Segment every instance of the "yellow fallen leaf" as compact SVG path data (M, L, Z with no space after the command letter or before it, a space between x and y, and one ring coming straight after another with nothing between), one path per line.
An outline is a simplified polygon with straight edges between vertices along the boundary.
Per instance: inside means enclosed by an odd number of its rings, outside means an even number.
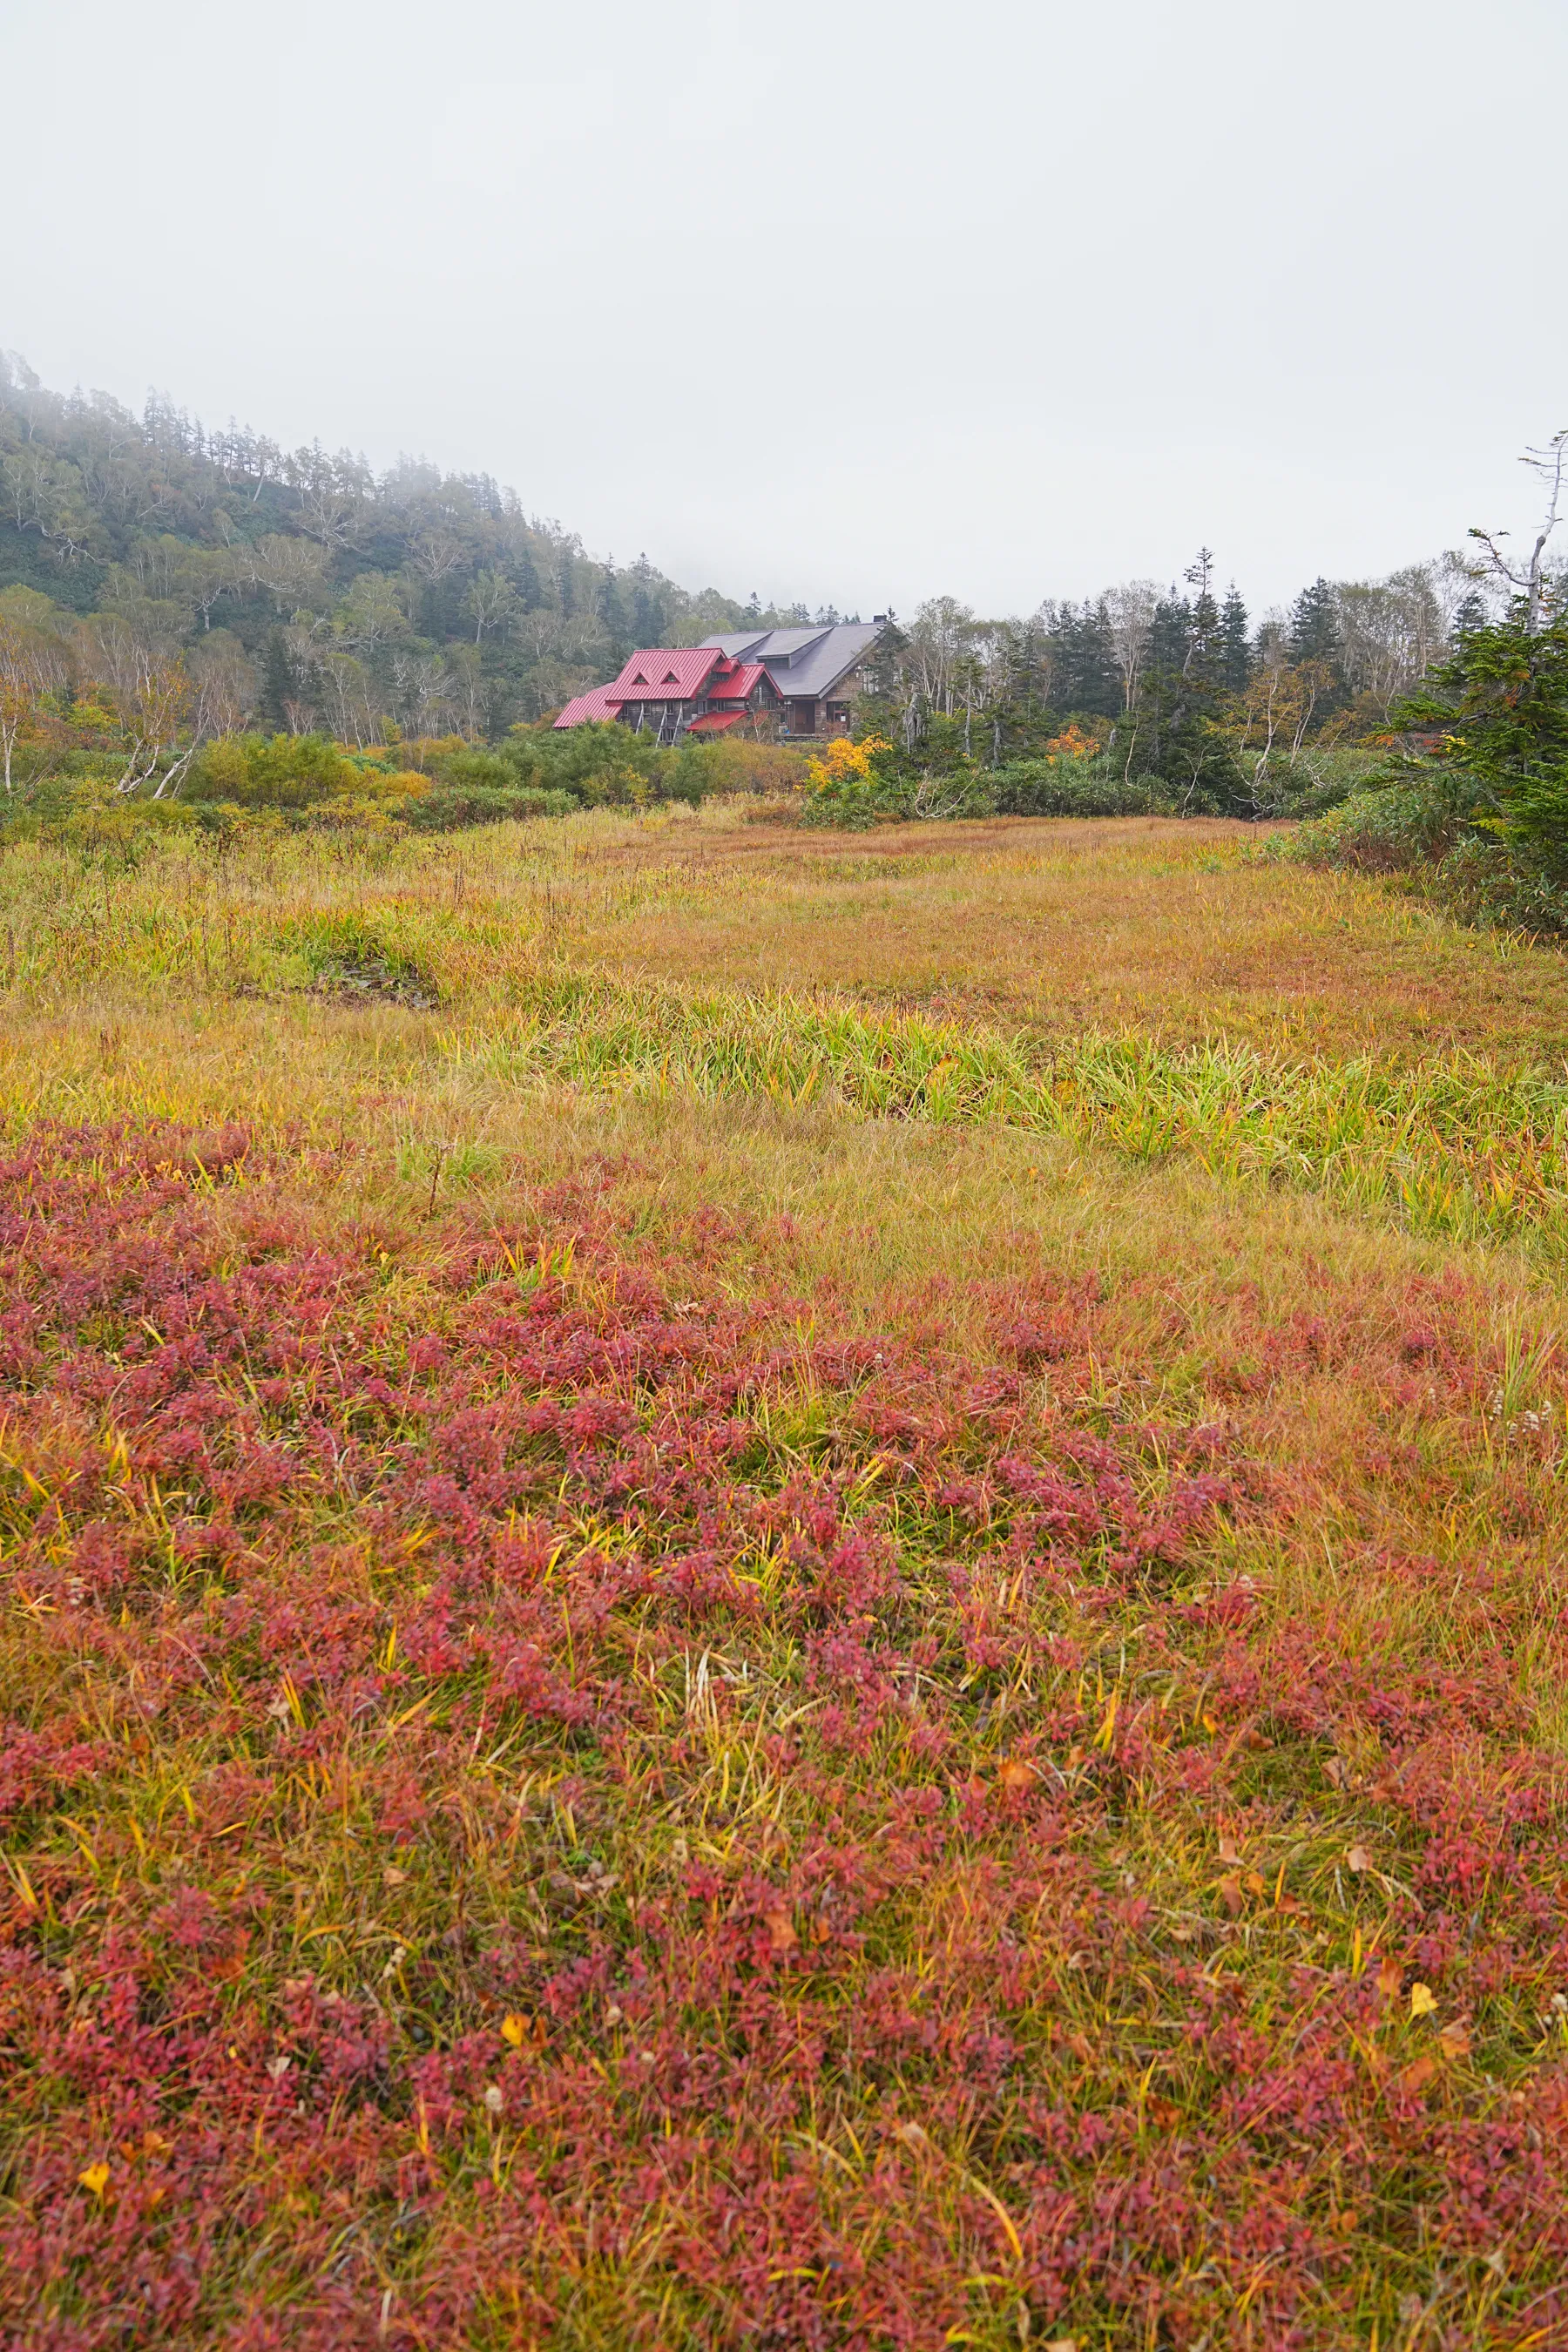
M782 1956L796 1948L799 1940L788 1911L776 1906L764 1914L763 1922L768 1931L771 1950L776 1955Z
M110 2177L110 2168L108 2163L101 2160L87 2168L79 2174L79 2183L96 2197L102 2199Z
M521 2048L527 2036L528 2029L527 2021L520 2014L510 2013L506 2016L501 2026L502 2038L514 2049Z
M1416 2018L1435 2013L1437 2008L1437 2001L1430 1990L1425 1983L1417 1982L1412 1986L1410 1994L1411 2016Z

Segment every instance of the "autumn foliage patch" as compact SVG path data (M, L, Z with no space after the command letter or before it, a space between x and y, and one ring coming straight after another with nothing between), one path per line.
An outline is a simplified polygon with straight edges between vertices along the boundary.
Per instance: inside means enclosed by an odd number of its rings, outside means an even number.
M570 2344L1345 2343L1380 2310L1435 2342L1558 2342L1568 2330L1568 2004L1563 1785L1510 1670L1521 1642L1562 1645L1556 1604L1490 1567L1455 1585L1447 1642L1368 1646L1343 1606L1279 1613L1241 1560L1286 1556L1315 1499L1248 1439L1247 1382L1335 1358L1372 1398L1476 1399L1459 1300L1430 1286L1395 1330L1261 1321L1228 1370L1237 1413L1205 1424L1105 1399L1101 1283L999 1288L984 1359L811 1320L781 1291L730 1295L721 1220L658 1259L617 1231L591 1183L539 1196L507 1225L454 1210L414 1234L331 1206L334 1155L129 1126L37 1129L0 1164L0 1527L7 1602L0 1773L0 2036L5 2075L0 2326L14 2346ZM1527 1433L1514 1499L1527 1514L1556 1457ZM1419 1585L1435 1564L1385 1550L1364 1576Z

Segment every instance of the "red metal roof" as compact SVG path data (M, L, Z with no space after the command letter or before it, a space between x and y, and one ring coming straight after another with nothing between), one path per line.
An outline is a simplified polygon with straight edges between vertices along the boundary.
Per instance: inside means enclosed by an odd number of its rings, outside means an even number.
M747 715L743 709L711 709L694 719L686 731L689 736L700 733L716 734L724 731L742 722Z
M554 722L555 729L569 728L592 721L614 720L619 708L612 687L598 687L574 698L566 704Z
M618 703L696 699L715 666L726 659L719 647L677 649L664 648L641 649L634 654L607 691Z
M759 664L737 665L726 676L715 671L708 685L709 698L726 702L747 699L761 678L767 676L764 665Z

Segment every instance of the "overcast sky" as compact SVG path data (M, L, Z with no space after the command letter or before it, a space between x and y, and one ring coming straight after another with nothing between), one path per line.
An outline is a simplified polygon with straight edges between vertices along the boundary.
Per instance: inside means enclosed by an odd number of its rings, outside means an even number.
M363 450L379 468L405 451L497 477L622 562L641 551L685 584L872 612L945 591L996 613L1135 574L1171 580L1205 541L1258 610L1316 575L1369 575L1458 541L1470 522L1525 527L1535 505L1516 454L1568 422L1563 131L1568 15L1561 0L798 0L767 8L635 0L449 0L441 7L292 0L243 11L175 0L0 0L8 231L0 256L0 335L56 386L102 387L137 407L153 385L207 419Z

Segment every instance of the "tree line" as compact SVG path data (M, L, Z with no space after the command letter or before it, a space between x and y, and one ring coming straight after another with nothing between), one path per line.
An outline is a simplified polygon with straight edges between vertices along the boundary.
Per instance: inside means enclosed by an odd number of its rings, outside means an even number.
M641 558L624 568L589 557L579 538L485 476L455 476L406 457L381 476L351 452L283 447L247 428L210 429L159 397L138 416L103 394L59 395L15 356L0 356L0 781L5 798L47 772L90 776L120 795L165 798L181 793L205 745L241 734L323 737L355 751L435 739L495 746L613 673L637 645L692 643L720 631L840 616L684 590ZM1045 599L1030 616L987 619L952 596L936 596L883 634L856 720L910 776L971 777L1071 755L1146 803L1249 814L1300 813L1345 787L1335 758L1391 726L1398 704L1517 588L1498 541L1485 541L1483 565L1455 553L1368 582L1314 580L1285 608L1253 617L1234 582L1222 592L1206 548L1176 585L1133 579L1084 600Z
M1389 730L1396 707L1492 609L1472 563L1456 551L1372 582L1313 581L1287 607L1264 613L1256 625L1236 583L1218 593L1212 552L1203 549L1178 586L1135 579L1079 602L1047 599L1027 619L986 620L952 596L931 599L883 639L871 666L865 720L908 761L928 770L975 765L995 771L1035 759L1068 729L1130 787L1141 780L1165 802L1197 811L1267 814L1323 787L1336 752Z

